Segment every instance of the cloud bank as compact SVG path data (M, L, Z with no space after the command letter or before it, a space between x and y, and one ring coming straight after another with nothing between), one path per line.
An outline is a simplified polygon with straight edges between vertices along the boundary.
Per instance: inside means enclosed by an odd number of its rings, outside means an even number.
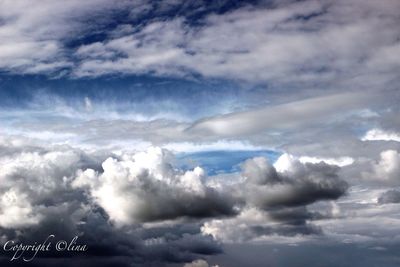
M161 148L152 147L142 152L129 152L119 156L99 151L86 151L68 146L34 146L30 148L19 147L18 140L9 139L2 143L3 153L0 158L2 162L0 212L0 229L3 236L17 240L33 240L50 231L66 238L78 233L85 233L80 237L91 246L95 255L107 250L123 262L130 258L139 264L150 260L150 254L153 262L189 262L195 260L196 254L211 255L222 251L218 241L223 240L220 235L229 236L229 231L242 231L244 226L236 227L239 220L246 226L247 237L239 238L233 240L251 240L261 236L278 235L283 236L318 235L322 232L310 223L316 216L305 207L315 202L339 198L347 189L346 183L337 176L338 167L325 164L303 163L289 155L282 155L274 167L262 156L244 161L238 182L226 184L207 176L204 170L199 167L189 170L179 170L172 166L173 154ZM218 229L220 220L224 220L223 229ZM25 231L21 237L17 231ZM110 250L114 243L117 247Z

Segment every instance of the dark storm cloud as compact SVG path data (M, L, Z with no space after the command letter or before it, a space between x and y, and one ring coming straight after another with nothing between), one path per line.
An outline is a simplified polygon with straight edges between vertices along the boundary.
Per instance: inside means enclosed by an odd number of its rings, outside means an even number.
M310 211L307 206L323 201L336 200L344 195L347 191L348 185L339 174L340 167L323 163L303 163L291 155L284 154L276 161L274 165L270 164L266 158L258 157L249 159L242 164L242 176L244 180L230 186L234 195L241 199L244 206L236 217L230 218L213 219L205 223L202 229L204 233L213 235L216 239L228 242L248 242L256 240L267 240L274 237L295 237L301 239L306 236L316 236L325 234L323 228L313 222L332 218L328 212Z
M293 158L289 155L285 154L279 158L275 166L285 168L279 172L264 158L255 158L247 160L243 165L244 175L248 178L244 185L244 191L249 203L266 210L276 207L292 207L306 205L321 200L337 199L345 193L348 186L346 182L339 177L338 173L339 167L321 163L314 164L308 163L303 164L297 159Z
M161 266L169 262L189 262L194 260L200 255L209 255L222 252L221 247L210 236L202 235L200 231L200 225L196 223L184 222L163 226L144 226L140 224L134 224L127 227L116 227L110 219L110 215L101 207L95 204L92 200L83 190L71 188L70 183L80 168L102 171L101 163L104 159L105 154L94 152L90 153L67 146L33 146L25 151L18 149L18 139L11 139L3 143L4 149L0 158L1 168L0 226L1 240L2 245L8 240L13 240L17 243L32 244L43 241L51 234L55 234L57 240L65 240L70 241L75 236L79 236L79 243L88 245L89 250L81 253L59 252L42 253L32 262L26 266L58 266L61 259L66 266L86 262L88 257L94 258L93 265L110 266L114 264L121 266L141 266L148 263ZM204 196L203 207L196 209L197 202L193 201L185 204L194 205L192 213L193 217L215 216L222 212L233 213L230 206L217 206L219 195L209 192ZM180 201L169 202L168 210L183 207ZM156 197L152 200L149 186L146 196L150 202L159 201ZM11 255L2 250L2 255L9 261ZM183 201L185 195L177 195ZM215 208L209 208L207 204L211 204ZM189 211L189 207L183 210ZM178 212L177 216L183 215ZM107 156L113 155L109 152ZM204 214L207 209L209 213ZM227 209L222 211L218 209Z
M200 234L200 227L194 224L190 225L171 226L148 228L143 228L139 226L132 228L114 228L101 213L89 213L79 225L69 221L62 222L60 214L55 214L55 218L52 223L50 217L41 224L25 230L17 235L13 230L1 230L8 239L13 239L16 243L33 244L38 241L43 241L52 232L55 236L54 240L72 240L74 236L79 236L77 244L87 244L88 250L84 252L58 252L54 250L54 242L52 252L40 252L32 262L24 263L28 266L60 266L69 266L84 263L91 259L89 266L110 266L114 264L121 266L141 266L145 265L163 266L169 263L180 263L193 261L200 255L214 255L222 252L220 244L214 241L211 237ZM1 254L11 267L21 263L22 259L10 263L9 261L13 254L2 250ZM26 253L27 259L32 254ZM75 228L66 230L71 227Z
M320 214L309 212L305 206L300 206L302 207L288 208L282 207L268 210L267 214L271 222L276 222L269 225L254 225L249 227L249 231L250 235L248 236L249 240L256 237L276 235L286 237L292 237L306 235L323 235L323 229L313 224L312 220L321 218Z

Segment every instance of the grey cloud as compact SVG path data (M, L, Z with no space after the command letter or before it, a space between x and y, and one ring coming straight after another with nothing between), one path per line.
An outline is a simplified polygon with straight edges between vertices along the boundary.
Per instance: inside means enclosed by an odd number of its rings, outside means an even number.
M213 219L205 222L202 228L203 232L211 235L218 240L229 242L244 242L272 240L277 237L286 238L291 237L302 241L307 240L307 236L323 235L323 228L316 225L312 221L330 218L330 214L308 210L308 205L317 203L321 201L335 200L341 197L347 192L348 184L338 175L339 167L322 163L302 163L297 159L284 153L273 166L263 157L249 159L242 164L242 175L244 180L231 186L233 194L243 199L244 206L236 217L231 218Z
M264 242L275 242L279 243L298 242L302 242L314 238L323 234L323 228L316 226L313 222L313 216L311 212L307 211L306 207L288 208L283 208L268 212L255 208L243 209L239 215L235 217L222 219L214 219L206 221L201 228L202 232L206 234L211 235L216 239L224 243L241 243Z
M79 235L78 244L85 244L89 247L88 251L80 253L62 252L39 253L33 262L25 264L29 266L45 265L50 266L57 266L64 261L67 267L81 262L85 262L88 257L92 260L89 266L110 266L114 264L121 266L166 266L170 263L180 263L192 261L201 256L215 255L222 252L221 246L210 237L200 234L200 226L193 224L189 225L181 224L177 226L151 227L116 228L108 222L107 218L99 212L94 211L88 212L80 225L69 220L72 216L71 211L65 214L58 211L54 213L41 224L25 230L22 234L16 230L6 229L0 229L3 238L29 244L45 239L50 233L55 234L57 240L71 240L74 236ZM5 258L9 262L10 253L1 251L0 256Z
M173 263L191 262L204 255L217 255L223 252L220 242L247 242L264 241L280 243L307 242L313 239L328 238L337 239L341 238L368 239L373 243L374 234L369 233L372 225L376 225L380 213L385 219L382 223L388 227L378 234L382 239L396 230L392 223L397 213L393 205L376 205L371 194L366 191L367 197L358 198L357 193L349 192L350 196L343 196L348 186L341 178L341 168L323 163L303 163L286 154L273 165L263 158L250 159L242 164L242 180L223 183L222 187L207 183L201 169L187 172L177 170L170 166L170 154L156 149L152 152L135 152L116 155L83 151L66 146L44 146L32 144L24 149L23 141L10 140L2 143L4 149L0 159L8 164L1 165L3 183L0 187L7 195L8 206L1 206L0 215L7 214L0 221L1 225L0 232L2 237L18 240L42 240L50 231L66 239L76 234L83 234L80 239L92 248L85 256L91 256L98 265L141 265L145 264L161 266ZM138 212L139 217L135 217L130 206L138 202L129 201L116 209L109 205L135 196L131 193L142 192L146 202L163 208L162 212L150 206L150 214ZM313 206L325 200L334 200L338 197L339 215L331 218L325 215L326 207L319 209ZM110 178L117 195L107 195L115 200L101 202L96 192ZM38 258L37 264L58 264L51 254ZM69 263L85 262L85 259L66 254L61 258ZM19 213L8 216L10 202ZM54 177L53 183L41 183L40 178ZM114 222L128 215L127 220L118 226ZM79 188L70 188L70 183L78 183ZM141 224L147 220L156 220L156 222ZM137 205L138 211L148 206ZM162 188L170 194L161 194ZM165 222L169 219L179 219L173 222ZM139 184L131 185L136 178ZM18 225L17 220L26 223ZM368 201L373 204L361 204ZM102 262L98 260L106 255ZM227 191L232 196L226 197ZM16 190L12 195L10 189ZM114 159L106 160L110 156Z
M396 190L389 190L385 192L381 194L381 195L378 199L378 203L381 204L396 203L400 203L400 191Z
M250 227L250 232L254 235L252 238L259 236L270 236L275 235L289 237L293 237L301 235L319 235L323 234L322 228L317 226L312 223L313 220L321 218L320 214L309 212L305 206L299 207L281 207L274 209L269 209L267 213L268 217L272 223L269 225L255 225Z
M338 116L336 111L343 112L348 112L366 105L367 101L372 95L356 93L346 93L320 97L312 98L288 103L275 106L268 106L263 108L213 117L201 120L193 124L187 131L196 131L215 134L222 136L237 136L256 133L267 129L272 130L291 128L302 126L303 127L314 122L328 122Z
M357 176L360 179L364 179L364 181L377 185L399 185L400 181L400 154L397 150L391 149L378 152L373 158L360 158L356 163L350 170L354 171L358 171L362 174Z
M46 212L53 208L57 210L57 206L61 209L74 205L75 200L82 200L82 196L78 193L70 190L68 184L68 179L72 179L79 168L92 167L97 168L102 157L91 156L78 149L74 149L66 147L55 147L51 148L42 148L35 151L15 153L14 149L8 149L12 155L3 155L0 159L2 165L0 178L2 181L0 188L2 195L0 202L0 225L5 228L17 226L24 227L36 224L47 217Z
M252 238L256 238L258 236L267 236L276 235L292 237L300 235L318 235L322 233L321 229L311 224L301 224L295 225L285 224L281 224L281 225L273 227L259 226L255 226L251 227L252 234Z
M3 229L35 229L39 225L45 225L49 229L62 229L66 226L51 218L63 218L65 224L76 225L83 221L88 226L89 219L97 213L101 214L103 222L98 225L108 226L109 220L119 227L134 226L141 222L173 220L187 218L198 220L236 215L242 207L249 205L264 209L268 212L269 220L276 221L285 225L291 229L306 227L306 222L313 219L314 215L306 210L303 206L321 200L340 198L347 186L336 174L337 168L323 164L303 164L287 156L279 161L286 169L271 166L264 158L251 159L243 163L243 175L247 181L220 187L208 182L203 170L199 168L189 171L176 170L170 163L172 155L166 151L158 148L152 148L145 152L124 153L119 156L105 153L86 152L66 146L40 146L17 150L10 141L4 144L7 148L5 154L0 159L3 163L1 177L3 182L0 188L3 194L1 201L0 223ZM97 211L87 218L87 212L98 206ZM72 233L78 229L73 228L63 234Z
M104 210L93 202L91 198L82 190L71 188L70 184L79 169L90 168L98 172L102 171L101 162L105 161L104 154L95 152L87 152L67 146L46 146L28 147L26 151L17 145L18 141L10 139L8 143L4 143L5 150L0 158L1 168L0 227L1 244L8 240L30 244L43 240L50 234L54 234L58 239L71 240L75 235L79 235L80 243L87 244L90 249L83 254L60 253L56 254L54 252L41 254L33 263L27 263L28 266L36 264L50 266L59 265L59 260L65 261L66 266L80 262L85 262L84 256L92 257L95 266L106 266L116 264L123 266L141 266L145 264L165 265L169 262L184 262L193 261L201 255L211 255L222 252L220 245L209 236L201 235L199 224L180 222L172 225L158 226L136 224L129 227L116 227L110 220L110 215ZM218 204L214 209L218 212L213 214L213 209L207 206L201 208L211 210L209 216L219 215ZM3 257L9 262L9 254L2 251L0 256L3 263ZM168 204L180 206L184 204L176 202ZM215 204L209 194L211 201L204 204ZM197 204L191 201L188 205ZM147 197L151 202L151 194ZM107 156L113 156L110 152Z
M347 183L340 179L337 173L338 167L333 166L322 163L314 164L308 163L304 164L286 154L281 157L278 163L285 166L288 170L277 170L263 158L256 158L248 160L242 165L245 182L232 185L232 188L224 186L212 188L205 183L206 178L203 170L197 167L192 171L176 172L169 163L167 151L156 148L151 148L145 152L141 152L131 155L127 154L123 156L121 160L110 158L102 163L102 172L98 173L90 168L79 172L71 184L75 188L82 188L86 190L98 205L104 208L112 220L119 225L127 225L141 222L174 219L185 217L199 218L223 216L236 214L235 209L243 205L253 205L260 208L271 211L277 207L290 207L303 206L321 200L337 199L344 194L347 188ZM275 218L284 218L276 210ZM296 210L288 212L296 217ZM234 193L231 197L227 192Z
M322 163L313 164L309 163L304 164L288 155L282 155L275 165L282 165L285 169L281 170L277 173L274 166L267 166L269 163L259 158L250 159L244 166L244 175L248 175L249 179L244 182L244 193L249 203L266 210L270 208L282 206L290 207L306 205L321 200L337 199L345 193L348 186L346 182L339 177L338 173L339 167ZM254 164L258 166L256 174L251 170L247 169ZM258 176L256 182L254 182L254 176Z

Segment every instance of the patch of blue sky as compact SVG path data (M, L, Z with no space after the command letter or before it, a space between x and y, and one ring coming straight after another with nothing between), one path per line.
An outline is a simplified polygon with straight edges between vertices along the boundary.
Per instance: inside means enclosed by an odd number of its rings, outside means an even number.
M281 153L277 151L267 150L256 150L248 151L236 150L232 151L222 150L217 151L207 151L188 153L180 153L176 154L177 163L175 163L177 167L187 170L192 169L197 166L199 166L206 170L208 175L215 175L223 173L232 173L240 171L240 164L246 160L250 158L257 157L264 157L268 159L271 163L275 162L279 157Z
M160 117L159 114L165 114L168 110L167 119L171 118L170 114L176 114L177 120L191 121L207 116L227 113L244 109L249 106L257 105L260 100L258 87L244 89L239 85L232 82L220 80L191 80L155 77L148 76L100 77L92 79L71 79L67 78L51 79L47 77L35 75L17 76L0 76L0 109L22 109L53 110L59 105L85 111L85 98L89 99L93 107L93 111L110 112L121 114L138 114L149 118Z
M107 13L95 14L85 18L88 29L84 30L79 34L63 40L65 48L75 49L80 46L94 43L107 41L114 32L122 25L129 25L137 29L157 20L169 20L178 17L185 17L185 24L194 25L201 24L203 19L210 14L222 14L246 6L250 6L261 1L258 0L235 1L229 0L210 1L208 0L197 0L195 1L185 1L184 4L177 2L176 3L165 1L153 1L141 6L140 4L133 9L110 9ZM140 12L133 12L138 9Z

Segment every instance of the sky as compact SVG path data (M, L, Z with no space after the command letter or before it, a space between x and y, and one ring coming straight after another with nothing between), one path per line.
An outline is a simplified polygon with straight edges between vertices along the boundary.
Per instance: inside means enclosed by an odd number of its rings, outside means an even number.
M8 240L18 244L32 244L43 241L52 233L57 239L70 240L75 236L90 249L84 252L54 251L39 253L34 260L22 263L27 266L164 266L200 267L285 266L398 266L400 262L400 92L400 2L396 0L302 0L217 1L195 0L85 0L0 0L0 262L2 266L21 266L23 259L9 261L13 255L3 249Z

